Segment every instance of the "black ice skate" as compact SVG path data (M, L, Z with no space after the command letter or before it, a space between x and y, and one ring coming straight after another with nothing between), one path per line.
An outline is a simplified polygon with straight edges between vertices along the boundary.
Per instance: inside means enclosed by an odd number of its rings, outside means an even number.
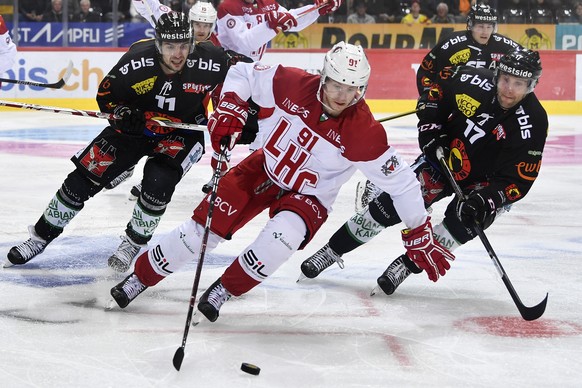
M120 308L124 308L133 300L140 294L148 288L139 279L134 272L127 277L120 283L113 287L110 291L111 296L112 296Z
M104 187L105 190L110 190L116 187L120 184L128 179L132 176L134 172L135 166L133 166L119 175L106 185Z
M140 197L142 188L142 183L135 185L131 188L129 197L128 199L132 201L135 201Z
M219 311L222 305L231 298L231 294L225 289L221 282L220 277L209 287L199 299L198 309L210 322L215 322L219 316Z
M108 260L108 266L112 269L118 272L124 272L128 271L131 265L133 260L137 255L140 250L143 246L135 243L127 236L121 236L122 241L117 250Z
M8 262L4 263L4 267L9 267L13 265L21 265L26 263L39 254L43 252L48 243L48 242L37 235L34 226L32 224L28 227L30 238L24 242L11 248L7 255Z
M340 268L343 269L344 267L343 260L340 255L339 255L330 248L328 243L313 255L304 261L301 265L301 270L304 277L311 278L315 278L325 269L337 262ZM302 280L304 278L300 278L298 281Z
M387 295L392 295L400 284L412 273L419 273L423 271L417 268L418 271L409 269L410 266L416 266L405 255L401 255L391 263L381 276L377 280L379 288ZM371 292L373 296L378 287ZM409 262L409 266L405 264L405 260Z
M369 203L382 193L382 189L381 189L368 180L364 181L358 182L356 189L355 206L356 212L360 212L369 205Z

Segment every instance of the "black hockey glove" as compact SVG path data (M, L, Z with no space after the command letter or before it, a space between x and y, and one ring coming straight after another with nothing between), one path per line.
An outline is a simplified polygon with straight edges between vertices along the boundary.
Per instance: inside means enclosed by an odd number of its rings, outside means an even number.
M439 170L441 169L436 153L437 149L441 147L443 151L445 159L446 161L448 159L450 152L450 141L447 134L435 131L431 132L421 132L419 135L419 144L425 157L429 163Z
M484 229L490 226L494 221L496 213L496 206L492 198L490 198L484 194L482 194L477 191L474 191L469 194L465 201L458 202L457 207L457 214L462 223L467 227L472 227L477 223Z
M143 111L137 108L133 108L123 105L118 105L114 110L114 114L120 118L114 121L114 127L124 133L130 135L137 136L142 134L144 130L146 122L146 119Z

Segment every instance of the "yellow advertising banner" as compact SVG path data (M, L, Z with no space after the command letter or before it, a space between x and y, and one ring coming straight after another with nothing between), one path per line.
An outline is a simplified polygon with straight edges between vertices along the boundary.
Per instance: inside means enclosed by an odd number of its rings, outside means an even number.
M271 47L275 49L323 49L330 48L339 41L346 41L353 44L358 44L365 48L406 49L430 49L442 38L450 32L467 29L465 24L437 24L408 26L403 24L315 24L302 31L282 33L272 40ZM528 48L538 50L546 50L555 49L555 42L556 34L554 25L508 24L500 24L497 32L514 40Z

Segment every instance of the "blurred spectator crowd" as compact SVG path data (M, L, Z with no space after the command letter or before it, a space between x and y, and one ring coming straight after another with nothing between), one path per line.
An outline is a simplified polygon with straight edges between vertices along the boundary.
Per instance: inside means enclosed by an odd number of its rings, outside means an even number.
M336 12L320 17L319 23L404 23L410 25L418 23L422 24L437 23L465 23L467 15L474 0L345 0L342 5ZM63 14L69 15L68 20L72 22L111 22L116 15L119 21L132 21L139 22L143 20L134 10L130 0L19 0L18 4L20 21L63 22ZM487 4L497 9L500 23L532 24L582 23L582 0L482 0L477 3ZM196 0L162 0L163 3L175 10L180 10L187 13ZM313 0L280 0L279 3L288 9L296 8L313 3ZM221 0L215 0L211 2L217 7ZM114 3L118 3L116 12L112 9Z

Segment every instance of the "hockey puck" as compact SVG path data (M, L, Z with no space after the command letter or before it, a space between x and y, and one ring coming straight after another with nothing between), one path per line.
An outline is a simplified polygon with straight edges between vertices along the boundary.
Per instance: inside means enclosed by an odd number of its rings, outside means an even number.
M249 363L242 363L240 369L245 372L252 375L259 375L261 369L257 366Z

